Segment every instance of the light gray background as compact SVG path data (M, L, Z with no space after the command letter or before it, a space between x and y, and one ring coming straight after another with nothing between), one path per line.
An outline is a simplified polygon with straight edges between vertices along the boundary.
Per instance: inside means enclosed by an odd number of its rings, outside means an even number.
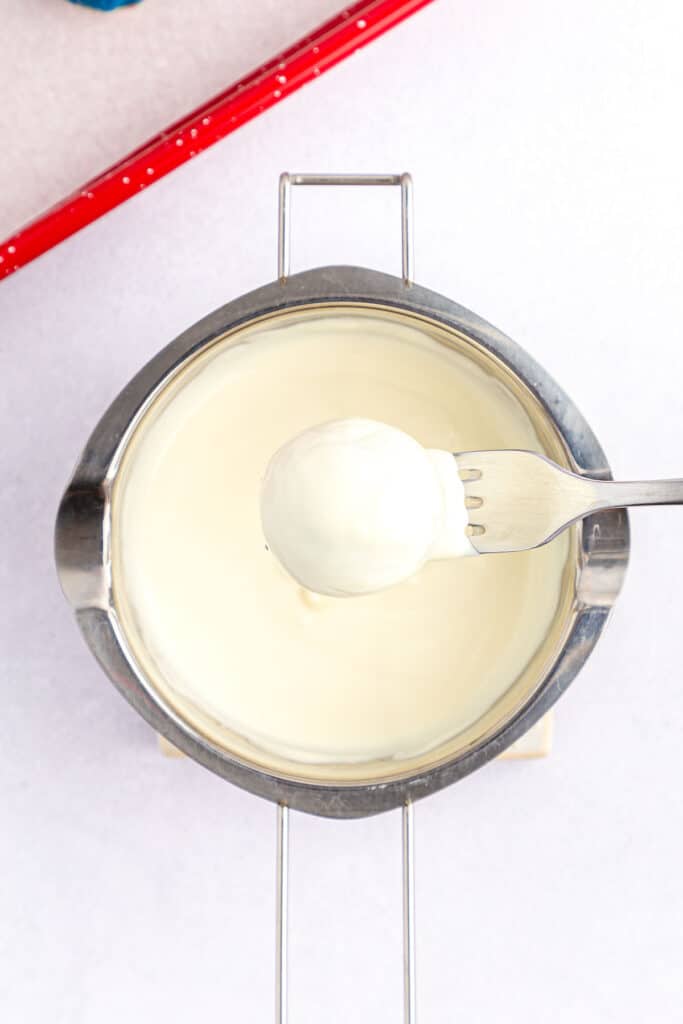
M209 309L275 276L276 177L280 170L412 170L416 183L417 279L474 309L517 339L556 376L586 413L620 476L682 476L683 160L680 139L683 9L677 2L440 2L0 286L2 365L2 629L0 1000L6 1019L29 1024L271 1020L272 1000L275 811L192 764L159 757L153 736L104 678L81 641L56 583L52 562L52 525L56 504L81 446L102 409L146 359ZM469 1021L485 1024L633 1024L680 1021L683 992L681 737L681 509L636 511L630 573L608 634L558 708L555 749L548 761L494 764L417 808L419 1008L422 1024ZM401 1012L399 815L335 824L295 814L292 823L291 1024L398 1022ZM339 261L399 270L397 194L317 193L295 193L293 266ZM243 16L239 32L226 40L231 55L254 54L261 23ZM292 26L279 6L244 3L283 24L267 38L269 50L287 42ZM22 107L22 88L10 82L3 101ZM27 60L29 92L41 71ZM26 2L26 19L49 5ZM146 0L162 24L165 5ZM0 187L17 171L0 166ZM206 93L219 84L212 69Z

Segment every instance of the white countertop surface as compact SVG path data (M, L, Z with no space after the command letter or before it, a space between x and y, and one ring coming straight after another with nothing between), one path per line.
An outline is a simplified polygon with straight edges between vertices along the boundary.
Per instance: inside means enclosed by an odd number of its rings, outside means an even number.
M0 1001L7 1020L30 1024L211 1021L268 1022L272 1016L275 810L189 762L162 758L150 731L109 684L81 641L54 577L51 531L56 505L81 447L101 412L140 365L176 334L217 305L275 277L277 175L281 171L412 171L416 183L416 279L475 310L521 343L554 374L587 416L619 477L683 476L683 224L681 118L683 8L675 3L441 0L177 172L0 285L2 541L0 776ZM605 638L557 708L556 746L547 761L494 764L417 806L418 998L421 1024L469 1021L479 1024L673 1024L683 1004L683 896L679 870L683 851L681 634L683 543L681 509L634 511L632 559L626 585ZM396 813L349 824L292 816L291 1024L398 1022L401 1018L400 816ZM125 17L167 33L165 8L191 19L211 60L188 58L183 86L167 103L142 86L148 115L113 110L117 143L91 121L64 120L67 133L80 132L89 156L51 160L66 145L58 121L47 121L46 164L20 188L16 180L38 151L20 132L0 170L0 193L8 189L19 221L108 160L329 14L335 3L243 3L219 42L219 5L147 0L135 11L100 16L55 0L0 1L4 22L19 39L40 38L42 20L54 32L52 76L61 61L76 81L91 64L68 58L68 37L93 24L103 53ZM399 271L397 196L304 191L294 195L293 267L346 262ZM4 73L2 118L25 120L55 83L26 50L21 81Z

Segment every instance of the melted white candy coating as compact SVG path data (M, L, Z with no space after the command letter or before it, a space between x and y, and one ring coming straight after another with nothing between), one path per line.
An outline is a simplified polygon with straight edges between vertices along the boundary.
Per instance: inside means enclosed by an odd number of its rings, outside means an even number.
M293 437L274 454L267 468L261 494L261 516L264 533L271 551L294 579L312 591L329 596L342 597L373 593L399 583L414 575L431 559L475 554L466 534L467 517L462 486L455 461L450 452L426 449L406 433L387 424L368 419L350 418L319 424Z
M112 489L111 528L112 589L121 635L151 687L194 728L238 758L303 778L381 779L438 753L458 735L466 742L528 696L545 665L553 664L567 621L563 595L574 570L569 531L541 549L492 557L433 560L402 585L347 601L318 595L297 584L265 547L259 509L264 470L275 451L312 424L364 416L399 427L429 451L528 448L558 458L558 448L546 448L518 397L467 355L438 340L424 324L366 310L322 312L316 309L247 327L213 345L186 366L147 410L129 441Z

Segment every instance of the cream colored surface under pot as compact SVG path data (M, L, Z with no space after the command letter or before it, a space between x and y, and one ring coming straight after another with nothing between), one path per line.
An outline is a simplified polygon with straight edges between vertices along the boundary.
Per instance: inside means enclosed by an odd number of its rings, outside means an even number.
M367 416L395 425L428 446L456 450L505 447L535 448L566 462L555 435L543 424L538 407L490 356L433 324L403 313L347 308L291 312L250 325L211 345L166 386L139 423L117 474L112 503L113 590L121 628L147 678L196 729L243 760L295 777L350 780L387 778L445 758L490 730L531 694L559 650L571 617L571 533L544 548L520 554L433 563L405 584L381 593L352 599L323 598L302 590L266 550L258 514L262 473L273 451L292 435L314 423L336 417Z

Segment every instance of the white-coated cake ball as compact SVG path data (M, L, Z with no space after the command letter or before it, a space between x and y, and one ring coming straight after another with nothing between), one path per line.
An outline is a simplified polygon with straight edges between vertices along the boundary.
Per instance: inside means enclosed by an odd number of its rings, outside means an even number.
M346 419L320 424L294 437L275 453L267 468L261 494L262 527L270 550L297 581L310 590L333 596L355 596L383 589L414 575L428 559L441 518L442 494L429 454L412 438L396 428L367 419Z

